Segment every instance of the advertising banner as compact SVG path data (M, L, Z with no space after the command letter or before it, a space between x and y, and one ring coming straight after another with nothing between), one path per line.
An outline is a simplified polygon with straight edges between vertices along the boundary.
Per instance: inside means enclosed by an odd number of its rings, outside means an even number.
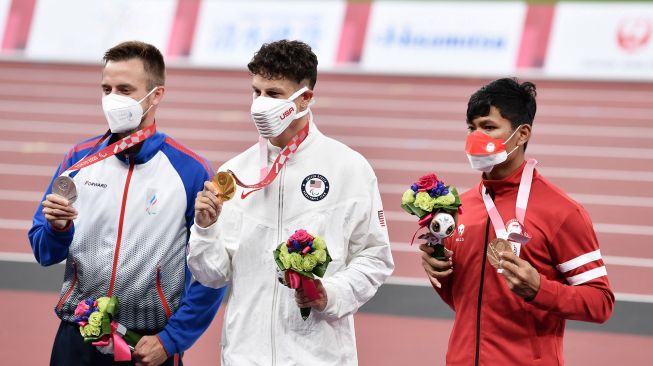
M26 50L27 58L43 60L55 60L85 62L99 62L107 49L123 41L138 40L153 44L163 52L168 43L169 35L177 4L176 0L122 0L100 1L76 0L38 0L36 7Z
M526 4L521 2L392 2L380 1L373 3L370 23L367 34L361 67L364 71L412 73L471 75L505 75L515 72L517 58L526 11Z
M335 64L345 8L345 1L228 1L206 0L201 3L198 23L190 58L191 64L198 65L244 68L262 44L281 39L294 39L303 41L310 45L318 57L320 69L329 69Z
M545 69L545 76L565 78L581 78L653 80L653 3L589 3L563 3L557 5Z

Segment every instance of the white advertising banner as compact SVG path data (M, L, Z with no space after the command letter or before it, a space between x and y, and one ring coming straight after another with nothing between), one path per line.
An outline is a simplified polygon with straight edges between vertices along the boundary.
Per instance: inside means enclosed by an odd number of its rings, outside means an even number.
M4 37L5 30L6 28L9 9L11 2L11 0L0 0L0 44L1 44Z
M566 78L582 78L653 80L653 4L649 3L566 3L557 4L545 68L546 76Z
M514 73L527 8L524 2L403 2L378 1L373 3L370 21L367 32L361 68L366 71L384 72L472 75L505 75Z
M345 1L230 1L204 0L201 4L198 22L190 58L191 63L196 65L244 68L262 44L282 39L300 40L310 45L318 58L318 69L328 69L332 67L336 59L345 8Z
M100 62L105 51L109 48L123 41L138 40L153 44L165 54L171 28L174 19L177 0L122 0L100 1L78 0L38 0L36 7L26 51L28 58L44 60L52 60L94 62Z

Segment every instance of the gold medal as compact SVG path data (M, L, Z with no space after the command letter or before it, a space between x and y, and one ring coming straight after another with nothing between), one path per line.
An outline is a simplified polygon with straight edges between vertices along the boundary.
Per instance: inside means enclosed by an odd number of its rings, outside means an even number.
M223 202L227 201L233 198L235 194L236 190L235 180L232 175L228 172L219 172L213 177L212 182L217 189Z
M505 239L495 238L488 244L487 255L488 260L491 265L495 268L500 269L499 264L501 260L500 253L503 252L513 252L512 244Z

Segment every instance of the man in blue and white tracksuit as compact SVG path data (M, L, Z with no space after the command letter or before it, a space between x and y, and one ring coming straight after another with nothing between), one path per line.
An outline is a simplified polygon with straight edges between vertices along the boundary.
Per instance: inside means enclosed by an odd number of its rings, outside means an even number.
M133 357L138 365L180 364L180 355L192 345L210 324L222 300L224 289L211 289L193 281L185 260L187 243L194 216L194 197L213 172L208 162L162 133L156 132L139 145L70 174L77 188L77 197L74 206L63 197L52 194L52 182L46 191L41 209L37 210L29 236L34 255L40 264L46 266L66 260L65 275L60 298L55 308L56 315L62 320L53 346L51 365L97 365L114 364L113 356L100 353L96 348L83 342L74 315L77 304L84 299L115 295L119 301L119 311L115 320L129 329L145 335L134 349ZM139 42L126 42L106 51L102 87L104 91L103 108L112 133L104 142L100 136L74 146L62 162L54 179L90 153L98 151L134 131L154 126L154 112L164 93L163 57L153 46ZM116 111L134 110L142 118L125 131Z

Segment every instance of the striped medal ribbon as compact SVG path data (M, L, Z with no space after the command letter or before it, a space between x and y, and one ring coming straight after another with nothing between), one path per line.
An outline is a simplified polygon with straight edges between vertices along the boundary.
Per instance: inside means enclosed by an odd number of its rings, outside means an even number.
M87 155L79 161L67 169L56 178L52 185L52 193L56 194L67 199L71 205L77 198L77 191L74 181L69 175L73 172L92 165L118 154L144 141L156 133L156 123L152 125L137 131L109 145L101 150L91 154L97 147L112 134L109 129L89 151Z
M289 142L278 155L273 164L271 169L267 172L267 147L264 143L259 143L260 149L266 153L261 152L261 174L262 180L258 183L249 185L244 183L236 176L234 172L230 170L228 171L233 177L237 184L242 187L251 189L250 191L241 193L241 199L244 199L252 193L262 189L274 181L291 155L296 152L299 147L308 135L310 123L310 119L306 124Z
M513 243L513 249L516 255L519 256L520 248L521 244L525 244L531 238L523 231L526 212L532 184L534 169L538 162L534 159L529 159L526 164L522 173L516 203L515 211L517 223L520 227L516 230L507 230L503 220L491 197L487 192L485 185L482 189L482 195L485 206L495 231L497 238L508 240Z

